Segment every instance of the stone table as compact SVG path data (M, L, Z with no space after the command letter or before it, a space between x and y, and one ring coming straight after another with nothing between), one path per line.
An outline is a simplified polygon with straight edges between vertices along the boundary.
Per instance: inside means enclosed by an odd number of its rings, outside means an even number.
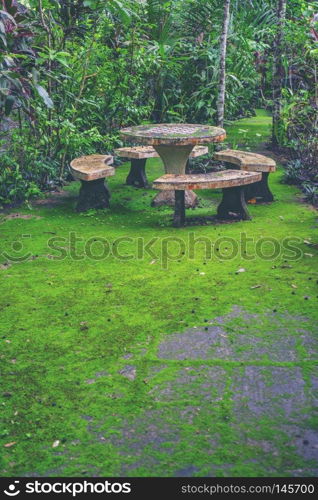
M192 124L173 124L154 124L128 127L120 131L123 138L130 142L153 146L162 160L167 174L185 174L186 165L191 152L196 145L223 141L226 137L226 133L224 129L208 125ZM165 191L158 194L155 198L152 204L155 206L166 204L167 205L174 205L174 191ZM187 191L186 207L194 207L196 204L196 195L191 191Z

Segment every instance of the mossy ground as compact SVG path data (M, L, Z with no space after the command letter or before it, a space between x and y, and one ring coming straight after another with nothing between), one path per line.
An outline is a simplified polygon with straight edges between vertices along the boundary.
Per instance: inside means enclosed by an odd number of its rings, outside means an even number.
M171 226L171 209L149 207L155 192L124 186L129 164L123 164L109 182L112 194L111 209L79 215L74 210L79 185L73 182L67 189L67 197L57 197L57 203L35 205L18 211L32 218L4 218L0 226L2 263L30 252L32 258L0 268L1 296L2 392L1 475L119 476L124 475L159 476L182 475L248 476L313 475L318 467L314 457L307 451L318 428L317 409L317 369L318 265L317 238L317 212L302 203L297 189L281 183L282 169L269 177L277 201L271 205L250 206L253 221L201 226L190 226L177 230ZM249 146L254 147L268 137L270 119L264 112L228 127L230 145L243 142L239 129L248 130ZM194 343L181 356L159 354L174 332L187 334L192 327ZM214 191L200 191L201 207L187 215L213 215L221 193ZM212 335L201 355L193 355L196 331ZM163 172L160 160L148 160L147 171L151 181ZM189 254L189 234L209 239L195 245L194 255ZM142 256L141 242L150 242L158 238ZM298 238L290 244L297 249L297 256L287 247L289 238ZM206 255L206 241L212 241L212 255ZM48 240L62 237L53 244L63 249L54 250ZM240 242L243 234L250 239L243 249ZM116 250L121 254L134 256L126 260L116 257ZM258 255L251 259L246 256L254 253L257 243ZM275 238L275 242L265 241L261 238ZM269 259L274 247L277 255Z

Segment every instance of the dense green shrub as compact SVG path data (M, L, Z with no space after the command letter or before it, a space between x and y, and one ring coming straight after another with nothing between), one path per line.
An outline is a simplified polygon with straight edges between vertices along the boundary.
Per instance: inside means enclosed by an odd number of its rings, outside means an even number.
M107 2L100 0L27 0L28 8L20 6L20 17L16 0L2 0L5 22L1 23L0 40L2 51L0 55L0 120L10 112L17 131L6 131L2 136L7 143L5 156L0 156L1 194L2 204L30 197L36 188L42 190L63 182L67 176L70 160L76 156L95 152L108 153L121 144L119 129L130 124L149 122L192 122L215 123L217 93L219 77L219 42L222 20L222 3L217 0L148 0L144 2L129 0L114 0ZM275 0L232 0L226 67L227 77L225 112L226 121L252 114L254 106L271 106L272 46L275 30ZM302 0L293 0L288 7L289 22L286 26L286 68L298 68L298 81L306 83L289 86L290 78L286 78L283 116L278 132L281 146L294 149L296 158L303 157L308 168L316 162L316 128L308 129L308 123L316 123L312 81L315 76L312 64L316 59L309 36L310 17Z
M315 28L318 24L315 19L313 6L307 4L298 9L298 24L288 24L286 31L286 41L288 45L285 56L289 58L289 71L283 94L281 121L277 131L278 144L283 147L291 159L285 170L285 180L302 186L306 199L314 204L318 204L318 76L318 35Z
M4 208L8 204L12 203L16 204L24 200L40 194L40 191L37 182L32 181L32 178L37 177L36 172L32 171L32 172L21 169L20 165L17 160L6 154L2 154L1 157L0 186L0 208ZM39 168L40 172L38 172L40 176L43 176L43 164L39 164ZM36 163L32 163L32 169Z

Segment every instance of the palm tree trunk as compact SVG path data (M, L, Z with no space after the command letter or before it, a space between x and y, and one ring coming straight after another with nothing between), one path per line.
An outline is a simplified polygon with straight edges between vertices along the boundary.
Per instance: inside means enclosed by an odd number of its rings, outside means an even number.
M226 76L226 59L227 45L228 31L230 16L230 6L231 0L224 0L224 7L223 26L222 33L220 41L220 69L219 86L217 104L217 125L223 127L224 123L224 114L225 98Z
M283 50L284 26L286 18L286 8L287 0L278 0L277 11L277 31L274 43L274 57L273 80L273 117L272 140L274 146L278 146L278 129L281 117L282 97L282 88L284 75L283 58L282 60Z

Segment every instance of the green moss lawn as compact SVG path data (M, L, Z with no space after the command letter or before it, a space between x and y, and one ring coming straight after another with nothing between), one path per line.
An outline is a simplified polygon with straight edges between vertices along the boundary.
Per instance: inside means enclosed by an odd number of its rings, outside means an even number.
M1 389L1 475L127 476L246 476L317 475L318 327L318 292L317 211L302 202L297 188L281 184L282 168L269 177L276 200L272 205L249 206L253 221L221 224L193 225L177 230L171 226L172 209L149 207L155 192L124 186L129 164L122 164L109 182L112 194L111 209L79 215L74 211L79 185L75 182L66 188L66 193L1 215L0 233ZM260 111L257 117L243 120L228 127L230 147L243 143L254 150L268 138L271 117ZM213 215L221 194L215 191L200 191L200 208L187 212L188 217ZM148 160L147 172L151 181L163 172L160 160ZM189 238L203 238L190 253ZM18 260L29 253L28 260ZM211 252L205 252L211 242Z

